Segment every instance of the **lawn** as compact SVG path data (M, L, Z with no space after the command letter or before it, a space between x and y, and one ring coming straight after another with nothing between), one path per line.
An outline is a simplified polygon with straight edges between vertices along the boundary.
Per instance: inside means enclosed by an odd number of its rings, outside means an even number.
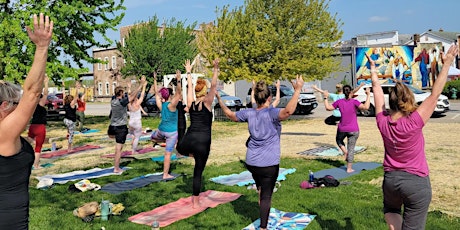
M287 149L292 153L282 153L281 168L296 168L296 172L287 176L287 180L281 182L281 186L273 196L272 207L282 211L309 213L318 215L306 229L387 229L382 212L382 197L380 185L383 173L382 166L345 179L351 185L342 185L338 187L304 190L299 187L300 182L308 179L308 170L315 171L344 165L341 157L324 158L302 157L296 154L297 149L306 149L311 147L303 142L312 142L312 146L325 142L315 138L330 138L333 128L325 127L321 131L301 133L289 127L305 128L323 121L288 121L283 124L282 149ZM31 179L30 196L30 229L100 229L104 226L106 230L125 229L149 229L144 225L135 224L127 220L131 216L141 212L147 211L191 195L193 159L181 159L172 163L171 172L186 174L173 181L154 183L142 188L115 195L99 191L92 191L81 193L70 193L68 188L73 182L43 190L35 189L36 179ZM213 122L213 142L210 159L204 173L204 181L203 190L215 190L239 193L243 195L239 199L210 209L186 219L178 221L161 229L241 229L258 218L257 193L244 187L220 185L208 180L213 177L241 172L245 170L238 158L244 159L244 142L248 135L244 124L225 122ZM89 169L95 167L112 167L113 159L100 158L100 155L113 152L113 140L104 138L108 122L107 117L88 117L88 127L102 131L92 135L75 135L76 146L86 143L98 144L104 147L100 150L71 155L56 159L41 161L54 163L52 167L33 171L33 176ZM103 222L98 218L87 224L71 214L73 210L84 203L104 200L121 203L126 207L121 216L111 216L109 221ZM91 182L103 185L113 182L126 180L150 173L162 171L162 164L147 160L124 160L121 164L132 168L121 175L91 179ZM430 208L426 229L460 229L460 218L445 213L441 205ZM367 143L368 151L356 155L356 161L367 161L381 157L379 148ZM48 126L48 137L65 136L65 130L61 121L51 121ZM156 118L144 118L143 127L155 128L160 120ZM364 140L368 134L364 131L359 140ZM433 200L446 199L435 195ZM65 140L57 144L66 147ZM458 198L451 197L452 202L456 203ZM144 145L151 144L147 142L140 142ZM50 147L49 142L43 147ZM437 183L433 182L434 191Z

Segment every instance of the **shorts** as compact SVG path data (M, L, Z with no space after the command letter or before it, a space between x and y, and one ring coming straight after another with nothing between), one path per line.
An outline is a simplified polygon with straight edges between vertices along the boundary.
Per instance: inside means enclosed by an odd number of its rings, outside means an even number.
M166 146L165 148L166 152L172 152L176 144L178 137L178 133L177 131L171 132L164 132L160 130L156 129L158 130L153 131L151 135L152 142L153 141L162 142L166 142Z
M128 133L128 129L126 125L118 126L114 126L110 125L107 132L109 136L115 136L116 143L123 144L127 141L126 140Z

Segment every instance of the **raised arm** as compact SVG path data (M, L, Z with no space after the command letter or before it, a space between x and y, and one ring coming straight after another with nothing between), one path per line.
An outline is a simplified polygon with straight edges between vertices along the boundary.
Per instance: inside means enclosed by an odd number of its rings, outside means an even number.
M276 85L276 92L275 99L272 103L273 108L274 107L277 107L278 103L279 105L280 99L280 80L277 80Z
M192 82L191 68L192 69L189 58L185 62L184 66L186 71L187 79L187 104L186 106L187 110L189 109L194 100L194 88Z
M380 84L378 76L378 71L376 68L375 61L371 59L367 53L366 52L366 57L368 60L370 64L370 68L372 85L373 94L374 98L375 110L376 114L378 114L384 111L385 111L385 104L383 91Z
M316 86L317 85L312 85L312 88L316 91L322 93L320 94L324 94L324 91Z
M70 104L71 108L74 108L77 103L78 97L78 92L81 86L79 82L76 82L75 88L75 92L73 96L73 99Z
M1 154L4 156L10 156L16 154L20 147L19 140L19 136L29 122L38 102L43 89L43 84L48 53L48 49L51 41L53 29L53 21L50 21L48 16L45 17L42 12L40 15L33 15L33 28L26 27L27 32L30 39L35 45L35 52L31 68L24 82L23 89L23 93L21 99L18 101L7 102L13 104L18 103L17 108L4 118L0 124L0 138L4 144L0 144ZM10 145L14 142L14 146ZM2 102L2 105L6 102Z
M170 104L168 105L168 109L171 111L175 111L176 109L176 107L179 101L182 96L181 81L181 74L180 70L176 70L176 80L177 84L176 85L176 90L174 95L172 99Z
M368 87L365 92L366 94L366 100L364 104L360 104L358 108L358 109L363 110L368 110L370 106L370 88Z
M288 118L295 112L302 87L303 87L304 83L302 76L297 75L296 77L296 81L292 83L294 89L294 93L292 96L292 97L288 103L285 108L281 109L280 113L279 114L279 118L280 120L284 120Z
M219 72L219 59L216 58L213 62L213 76L211 80L211 87L208 94L205 96L204 101L205 104L208 109L210 110L212 104L216 93L217 83Z
M143 101L145 96L145 92L147 84L147 82L144 75L141 78L141 82L140 82L142 89L141 87L141 92L140 97L137 101L137 105L139 106L141 105ZM143 83L142 80L142 79L144 79Z
M145 82L146 82L146 77L143 75L141 78L139 86L132 92L130 92L128 91L128 99L130 102L135 99L138 95L140 91L143 87ZM131 87L131 86L132 85L128 84L128 89L129 91Z
M238 120L238 119L235 112L230 110L225 104L222 100L219 94L220 93L215 93L216 96L218 100L218 102L222 110L227 117L231 120L237 122Z
M45 78L43 82L44 83L43 94L42 92L42 97L39 101L39 105L43 107L44 106L46 105L48 94L49 94L48 89L48 83L49 79L46 75L45 73Z
M458 45L452 44L447 52L442 58L444 63L442 67L441 71L436 79L435 83L433 85L431 95L427 97L417 109L417 111L420 115L425 123L429 120L436 106L437 101L442 91L447 80L448 70L455 58L458 53Z
M256 83L254 79L253 78L252 82L251 97L250 95L251 99L251 104L253 108L254 108L258 107L256 105L255 97L254 96L254 92Z
M365 82L361 82L360 85L359 85L353 89L350 95L354 95L358 90L359 92L359 89L363 87L365 84Z
M331 111L335 109L335 107L330 104L328 99L329 95L329 92L326 90L324 90L322 94L323 96L324 105L326 110Z

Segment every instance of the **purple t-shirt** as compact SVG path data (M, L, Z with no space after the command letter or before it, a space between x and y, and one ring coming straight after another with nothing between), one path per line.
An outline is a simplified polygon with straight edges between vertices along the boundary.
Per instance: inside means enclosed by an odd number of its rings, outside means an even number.
M424 127L424 123L418 112L416 111L405 117L401 117L396 121L392 121L391 117L386 111L379 113L376 117L377 125L380 131L384 143L385 153L383 165L385 171L403 171L423 177L429 176L429 171L424 148L425 143L422 128Z
M361 103L358 100L354 99L341 99L336 101L331 105L335 108L340 110L341 116L340 123L339 121L338 127L338 131L343 132L358 132L359 128L357 120L357 114L358 108Z
M278 129L280 108L266 108L261 110L251 109L241 110L236 112L236 116L240 122L248 122L248 128L250 134L246 156L246 163L252 166L263 167L278 165L280 161L280 137L278 133Z

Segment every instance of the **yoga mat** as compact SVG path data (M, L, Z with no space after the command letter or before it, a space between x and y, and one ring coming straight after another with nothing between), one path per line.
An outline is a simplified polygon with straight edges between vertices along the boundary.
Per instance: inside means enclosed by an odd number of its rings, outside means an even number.
M181 198L178 200L168 204L159 207L147 212L143 212L135 215L128 218L131 222L151 226L155 218L160 223L160 227L164 227L169 225L179 220L185 219L196 214L201 212L209 208L213 208L221 204L227 203L235 200L239 198L242 194L234 193L209 190L204 192L200 193L199 198L201 206L196 208L192 208L192 197Z
M168 179L163 179L163 173L155 173L157 174L153 174L145 175L128 180L117 182L107 184L102 187L101 190L112 194L119 194L125 191L133 190L134 189L144 187L151 183L163 181L168 181L176 179L176 178L181 175L173 173L170 174L175 177L174 178Z
M341 166L337 168L335 168L325 169L320 171L314 172L314 177L316 178L320 178L329 175L333 176L334 178L338 180L354 175L359 174L361 171L366 170L373 170L382 165L381 163L371 162L356 162L358 163L353 163L352 167L355 171L352 173L347 173L346 170L346 166Z
M98 149L102 147L94 145L84 145L82 146L77 147L73 148L70 152L67 152L67 149L63 149L55 151L52 151L48 153L42 153L40 157L43 158L51 158L65 155L77 153L94 149Z
M124 151L121 153L121 157L131 157L135 155L140 155L155 151L158 151L158 149L151 147L147 147L142 149L141 149L137 151L138 152L134 154L133 155L131 150ZM114 158L115 153L110 153L112 154L106 154L101 156L101 157L110 158Z
M157 162L163 162L164 160L164 155L160 156L151 158L152 161ZM188 157L186 156L178 158L176 154L174 154L171 156L171 160L176 160L184 158Z
M306 213L284 212L271 207L267 227L267 229L274 230L287 230L291 229L295 230L302 229L306 228L311 221L317 216ZM258 219L251 224L245 227L243 230L255 230L260 229L260 219Z
M133 158L137 160L148 159L149 159L153 158L158 157L164 154L163 152L149 152L151 153L139 154L125 156L125 158Z
M144 141L151 140L151 137L149 133L148 135L144 135L140 136L139 141ZM132 136L130 134L126 140L132 140Z
M323 156L338 156L343 155L343 153L338 147L326 146L322 146L315 148L306 150L298 153L296 154L304 155ZM356 154L366 150L366 147L362 146L355 146L355 150L354 154Z
M248 171L244 171L238 174L225 175L212 178L210 180L216 183L227 185L234 185L243 186L251 184L254 184L255 182L252 177L252 174ZM281 181L286 179L286 175L294 173L297 170L294 168L289 169L281 168L279 170L279 174L277 178L277 181Z
M55 183L60 184L64 184L70 181L80 180L85 179L89 179L107 176L114 175L121 175L113 172L114 167L109 167L111 168L100 169L102 168L96 168L84 171L83 170L75 171L70 172L62 174L45 175L43 176L37 177L35 178L39 180L39 184L40 182L45 180L49 181L51 179L53 184ZM124 167L121 169L126 170L131 169L128 167Z
M86 134L100 132L100 130L96 129L88 129L90 130L82 131L83 132L78 131L74 131L74 134Z

